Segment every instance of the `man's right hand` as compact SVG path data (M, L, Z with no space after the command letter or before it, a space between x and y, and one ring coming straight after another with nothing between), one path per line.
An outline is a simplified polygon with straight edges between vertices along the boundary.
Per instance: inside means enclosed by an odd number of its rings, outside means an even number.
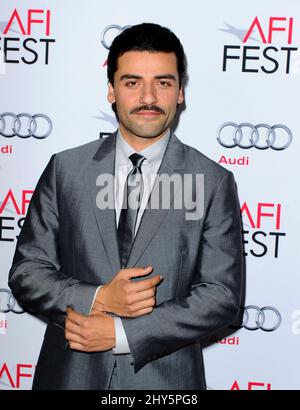
M102 286L98 292L93 306L92 313L101 312L113 313L121 317L136 317L151 313L156 302L155 298L156 292L156 286L162 281L162 276L158 275L148 279L133 282L129 279L136 277L145 276L151 273L153 267L149 266L145 268L129 268L120 270L110 282Z

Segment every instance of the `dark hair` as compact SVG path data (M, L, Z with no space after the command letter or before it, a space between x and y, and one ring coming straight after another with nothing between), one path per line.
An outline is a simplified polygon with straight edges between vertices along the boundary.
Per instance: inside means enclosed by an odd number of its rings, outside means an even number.
M131 51L167 52L168 53L172 52L175 53L177 60L177 67L179 78L179 84L182 84L186 74L186 61L182 44L173 32L167 28L153 23L144 23L132 26L126 29L117 36L112 43L109 51L107 63L107 74L108 80L113 86L114 82L114 74L118 68L117 66L118 58L126 52Z

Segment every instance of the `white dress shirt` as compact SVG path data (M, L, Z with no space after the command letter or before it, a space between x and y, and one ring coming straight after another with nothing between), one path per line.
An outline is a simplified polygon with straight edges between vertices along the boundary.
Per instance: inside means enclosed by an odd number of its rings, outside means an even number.
M137 153L145 157L141 167L144 184L143 185L143 194L137 218L135 229L135 235L137 233L143 213L146 207L153 185L170 137L170 130L168 130L162 138L145 149ZM132 153L136 152L126 141L118 130L116 142L115 171L115 197L116 225L117 227L123 202L124 189L127 176L133 167L133 165L129 157ZM119 354L130 353L130 349L122 322L120 317L112 315L114 319L116 339L116 347L112 349L114 354ZM93 306L97 293L101 287L100 285L96 291L92 306Z

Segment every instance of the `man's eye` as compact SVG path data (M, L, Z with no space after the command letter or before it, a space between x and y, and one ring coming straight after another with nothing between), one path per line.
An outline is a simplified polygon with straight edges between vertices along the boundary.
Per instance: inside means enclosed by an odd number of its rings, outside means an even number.
M126 86L131 87L133 87L137 85L137 81L128 81L130 82L126 82Z
M161 86L165 88L169 87L171 85L170 82L166 81L160 81L159 85L160 83L160 87Z

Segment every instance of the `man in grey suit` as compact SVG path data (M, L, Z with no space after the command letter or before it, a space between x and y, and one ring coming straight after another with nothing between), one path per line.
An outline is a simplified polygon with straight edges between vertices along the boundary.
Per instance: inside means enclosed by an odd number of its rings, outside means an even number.
M119 120L119 130L108 137L52 156L37 185L18 242L9 281L14 294L26 308L47 318L48 324L36 369L33 389L190 389L201 390L206 388L200 340L234 321L239 311L242 282L242 250L240 212L233 175L195 149L182 143L170 130L178 106L184 102L183 85L186 68L183 48L177 37L169 30L156 24L145 23L125 29L113 42L108 57L108 98ZM169 183L161 189L161 176L169 177ZM136 206L132 206L128 195L135 193ZM104 206L107 197L113 198L113 205ZM163 205L166 194L170 196L168 207Z

